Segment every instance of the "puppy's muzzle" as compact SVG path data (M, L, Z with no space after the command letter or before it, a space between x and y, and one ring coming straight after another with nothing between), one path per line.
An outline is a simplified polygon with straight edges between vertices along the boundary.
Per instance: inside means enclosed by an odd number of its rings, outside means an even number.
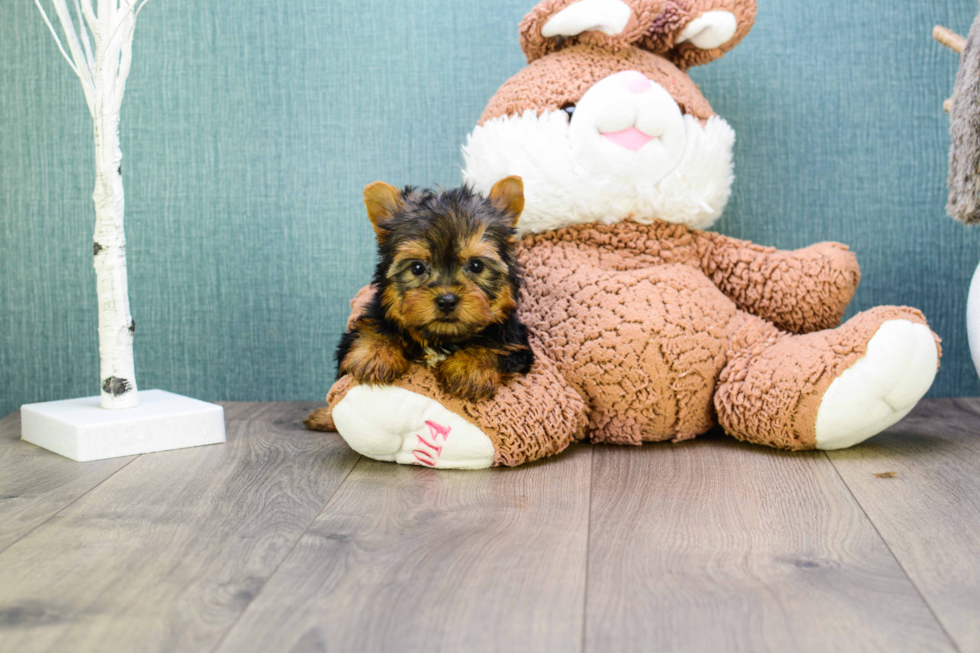
M446 293L436 298L435 303L438 309L443 313L448 314L455 310L459 303L459 298L457 295L450 293Z

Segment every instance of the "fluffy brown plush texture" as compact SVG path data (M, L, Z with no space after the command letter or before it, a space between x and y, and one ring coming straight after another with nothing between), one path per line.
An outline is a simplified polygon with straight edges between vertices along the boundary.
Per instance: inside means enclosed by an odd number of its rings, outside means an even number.
M620 71L637 70L666 89L684 112L705 121L715 113L690 77L667 59L640 49L631 48L614 53L593 44L581 44L565 48L548 57L535 61L512 77L500 87L483 112L478 124L499 116L518 115L529 110L538 113L560 109L565 103L577 103L588 89L603 78Z
M780 333L776 328L739 309L739 301L764 316L780 319L797 330L810 326L821 328L837 325L857 285L857 265L852 255L831 245L798 252L779 252L718 235L660 222L648 225L626 222L612 225L585 225L531 237L522 242L521 257L526 269L524 321L571 386L583 396L590 407L589 433L593 441L623 444L692 438L716 425L713 402L719 378L729 361L764 335ZM824 282L801 294L796 282L812 273ZM785 280L759 272L775 268L788 271ZM813 257L820 248L842 254L834 257ZM795 305L792 312L783 310L789 303Z
M961 59L950 111L951 124L950 128L951 140L950 162L948 182L949 190L947 212L956 219L968 224L980 223L980 15L971 28Z

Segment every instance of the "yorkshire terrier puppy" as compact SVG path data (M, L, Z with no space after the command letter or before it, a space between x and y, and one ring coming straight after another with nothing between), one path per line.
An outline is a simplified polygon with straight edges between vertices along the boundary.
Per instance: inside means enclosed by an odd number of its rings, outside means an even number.
M379 262L373 280L375 292L372 300L343 336L337 350L338 374L350 374L361 384L389 384L406 373L412 360L433 367L437 380L448 394L472 401L493 397L500 383L515 375L528 373L534 360L525 327L516 314L522 272L515 256L515 228L524 206L523 183L519 177L507 177L494 185L487 199L464 187L439 193L407 187L402 191L378 181L365 188L364 201L378 241Z

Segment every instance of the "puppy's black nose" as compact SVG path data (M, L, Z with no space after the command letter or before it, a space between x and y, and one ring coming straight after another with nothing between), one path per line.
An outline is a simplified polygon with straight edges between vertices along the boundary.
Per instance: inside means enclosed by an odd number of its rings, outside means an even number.
M457 306L459 302L459 297L454 294L448 293L440 296L434 301L441 312L448 313L452 312Z

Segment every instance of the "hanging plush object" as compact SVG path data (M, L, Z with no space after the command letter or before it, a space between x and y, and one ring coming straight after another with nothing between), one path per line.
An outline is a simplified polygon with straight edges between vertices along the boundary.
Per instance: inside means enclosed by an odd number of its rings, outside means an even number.
M953 97L944 105L951 115L951 149L948 182L949 190L947 212L956 219L967 224L980 223L980 139L980 39L980 16L970 30L967 40L940 26L934 30L935 39L961 54L961 63L957 76Z
M980 15L970 29L969 37L965 39L945 27L937 26L933 32L934 39L961 55L961 61L956 80L953 97L944 103L945 110L950 113L950 124L951 143L948 184L949 189L947 211L950 216L966 224L980 223ZM967 329L971 355L976 369L980 372L980 267L978 267L971 284L967 307Z

